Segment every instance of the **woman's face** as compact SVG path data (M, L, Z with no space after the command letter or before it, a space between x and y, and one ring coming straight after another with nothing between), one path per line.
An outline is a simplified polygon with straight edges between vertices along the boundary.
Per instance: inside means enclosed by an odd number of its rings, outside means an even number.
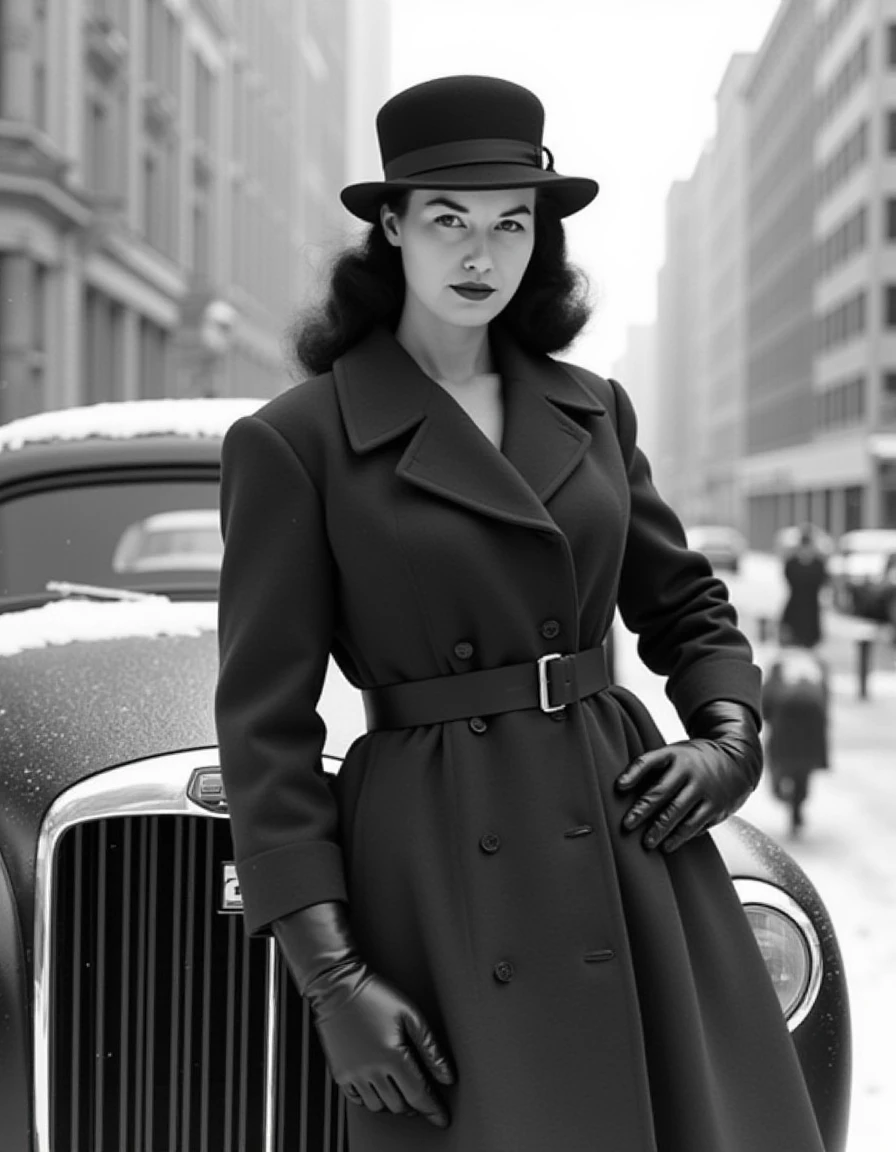
M531 257L534 241L535 189L529 188L502 190L457 191L412 189L405 214L399 217L385 205L380 216L388 241L400 248L406 283L405 309L422 310L443 322L460 327L484 326L500 313L516 292Z

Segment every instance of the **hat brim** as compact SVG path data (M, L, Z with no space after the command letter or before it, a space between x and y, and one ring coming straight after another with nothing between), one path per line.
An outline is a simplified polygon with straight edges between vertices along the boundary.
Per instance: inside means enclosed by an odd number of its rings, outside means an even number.
M551 170L512 164L476 164L425 172L408 178L352 184L342 189L340 199L347 210L357 217L370 223L379 221L380 208L392 191L426 188L446 190L491 190L532 187L549 195L561 218L570 215L587 206L598 194L599 184L591 178L563 176Z

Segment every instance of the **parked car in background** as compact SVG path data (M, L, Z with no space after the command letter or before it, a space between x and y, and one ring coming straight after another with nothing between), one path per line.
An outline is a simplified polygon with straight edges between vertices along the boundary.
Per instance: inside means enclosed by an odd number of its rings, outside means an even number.
M859 529L842 534L828 563L833 590L834 605L842 611L873 620L888 621L896 626L896 529Z
M791 525L779 529L775 534L773 547L774 553L784 560L798 548L804 525ZM813 544L820 555L826 559L831 556L834 550L834 540L827 532L813 524L809 524Z
M346 1152L345 1102L329 1075L310 1016L281 963L274 940L246 937L214 730L217 570L207 560L216 552L206 533L217 500L220 442L230 421L259 402L204 400L102 405L0 426L0 993L0 1109L3 1152L228 1148L235 1152ZM787 1020L829 1152L844 1152L849 1101L851 1033L846 985L835 931L818 893L791 856L747 822L735 816L712 832L735 883ZM346 721L346 695L324 693L321 708L328 731L323 766L331 779L356 731ZM186 547L165 534L186 530Z
M729 570L736 573L739 569L743 557L749 546L744 536L736 529L728 525L702 524L686 527L686 536L689 547L704 554L714 569Z

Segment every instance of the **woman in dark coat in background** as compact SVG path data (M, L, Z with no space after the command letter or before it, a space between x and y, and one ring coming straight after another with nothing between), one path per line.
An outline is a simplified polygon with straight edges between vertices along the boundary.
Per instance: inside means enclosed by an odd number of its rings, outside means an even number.
M573 341L588 316L578 275L567 265L561 220L597 195L593 180L559 176L541 143L543 108L527 89L488 77L450 77L414 87L389 101L377 119L386 180L343 189L344 205L372 226L362 246L337 262L324 312L298 335L298 356L316 375L232 426L223 447L220 666L215 715L248 932L273 935L313 1015L332 1073L348 1098L349 1152L823 1152L810 1101L768 974L725 868L706 830L741 806L760 776L759 675L722 585L701 555L688 550L679 520L655 491L622 385L550 357ZM648 666L663 676L690 738L667 746L641 701L606 678L601 644L617 604ZM352 745L332 785L320 769L325 727L316 710L330 652L365 699L369 730Z
M815 544L810 526L804 525L801 530L798 546L785 562L784 576L789 588L789 595L782 614L779 628L781 644L813 649L822 639L820 612L820 593L828 578L826 565Z

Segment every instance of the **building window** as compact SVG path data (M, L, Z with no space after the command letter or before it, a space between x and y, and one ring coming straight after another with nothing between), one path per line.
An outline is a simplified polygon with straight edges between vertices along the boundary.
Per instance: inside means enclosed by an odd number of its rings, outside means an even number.
M45 132L48 128L47 111L47 58L48 54L47 19L48 0L36 0L33 13L32 61L33 73L33 110L35 125Z
M844 489L845 515L844 531L851 531L863 527L863 501L864 489L860 486L849 486Z
M192 265L193 271L197 278L204 280L208 279L210 272L210 217L208 199L204 193L197 189L194 198L192 218L193 244L193 260Z
M194 53L194 135L210 148L213 143L214 75L199 55Z
M886 150L888 154L892 154L896 153L896 111L892 110L888 110L886 114Z
M888 423L896 422L896 371L888 371L883 374L881 393L881 421Z
M887 66L890 68L896 68L896 24L890 23L887 28Z
M120 399L124 367L124 311L123 307L103 293L93 288L86 288L83 342L83 370L82 391L84 404Z
M92 190L100 193L108 191L111 183L109 168L111 151L110 140L109 110L105 101L100 97L93 95L88 97L87 102L85 145L86 149L86 180Z
M884 323L887 328L896 327L896 285L891 284L884 287Z
M886 240L896 240L896 197L888 197L885 202L884 223Z
M138 391L140 399L155 398L162 398L168 395L169 337L167 330L144 317L140 319L139 338L139 378Z

